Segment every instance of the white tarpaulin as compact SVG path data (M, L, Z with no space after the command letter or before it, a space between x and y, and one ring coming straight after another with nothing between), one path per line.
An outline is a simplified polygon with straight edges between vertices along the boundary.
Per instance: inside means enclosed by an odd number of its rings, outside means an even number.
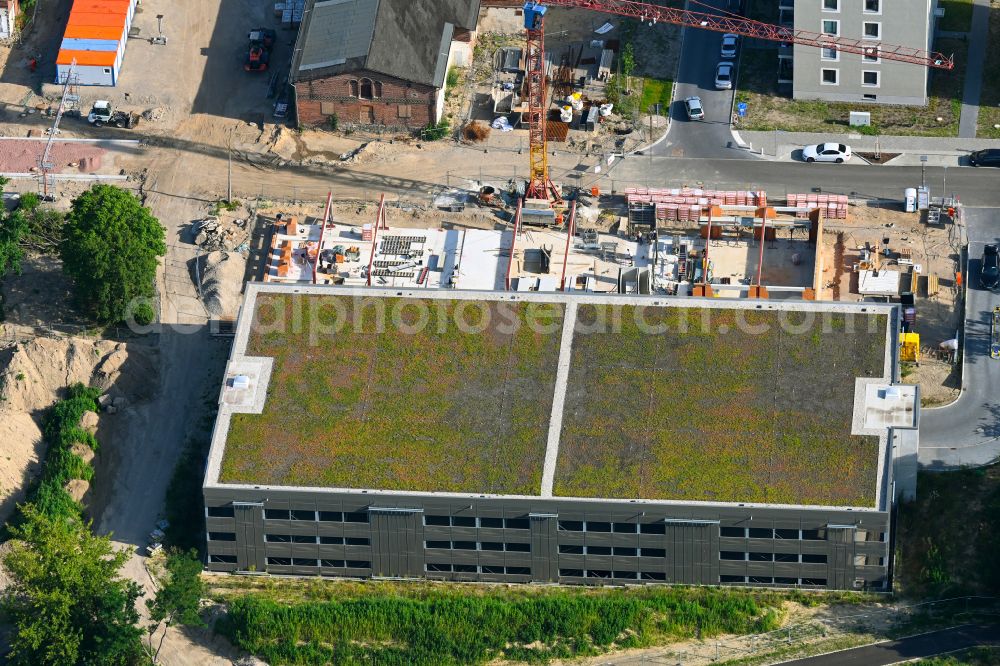
M609 32L614 29L614 25L609 22L607 22L601 26L594 31L595 33L603 35Z

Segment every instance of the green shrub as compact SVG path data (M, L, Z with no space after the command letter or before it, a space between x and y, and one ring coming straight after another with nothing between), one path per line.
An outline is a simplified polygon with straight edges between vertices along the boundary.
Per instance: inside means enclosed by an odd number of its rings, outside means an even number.
M243 596L230 603L227 617L218 626L235 644L273 663L316 664L479 664L502 658L534 662L600 653L612 648L641 647L696 636L769 631L779 626L778 595L706 588L654 588L624 591L561 590L543 593L496 590L472 594L462 591L434 591L410 598L382 592L332 601L284 605L258 595Z
M155 312L152 307L148 302L140 302L133 310L133 316L135 323L141 326L147 326L155 320L156 316Z

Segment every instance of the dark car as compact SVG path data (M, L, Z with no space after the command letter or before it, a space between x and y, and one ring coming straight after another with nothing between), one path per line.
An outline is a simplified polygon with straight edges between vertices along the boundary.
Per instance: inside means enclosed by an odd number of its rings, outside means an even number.
M993 244L989 244L984 247L982 262L980 273L980 283L983 288L992 290L997 288L1000 283L1000 246Z
M970 165L974 166L993 167L1000 167L1000 149L986 149L971 153L969 159Z

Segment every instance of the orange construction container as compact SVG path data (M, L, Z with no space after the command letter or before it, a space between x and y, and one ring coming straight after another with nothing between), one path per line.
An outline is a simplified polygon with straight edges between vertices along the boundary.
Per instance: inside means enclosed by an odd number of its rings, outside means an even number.
M89 51L69 50L61 49L58 54L56 61L57 65L69 65L75 57L78 66L113 67L118 53L114 51Z
M70 39L82 39L116 41L121 39L122 35L122 29L114 27L102 26L78 25L80 26L67 26L64 37Z
M95 26L116 27L123 31L125 26L127 17L124 13L83 13L71 12L67 26Z

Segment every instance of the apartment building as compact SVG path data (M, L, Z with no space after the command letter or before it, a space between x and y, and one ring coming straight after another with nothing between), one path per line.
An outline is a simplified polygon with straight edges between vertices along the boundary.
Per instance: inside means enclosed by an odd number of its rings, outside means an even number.
M923 105L927 104L929 70L922 66L883 59L877 54L880 41L931 51L934 22L932 0L780 0L783 22L794 24L794 29L871 42L874 52L870 55L858 55L800 45L782 48L780 58L791 59L793 65L780 68L784 72L792 71L793 98L848 102L893 104L898 105Z

